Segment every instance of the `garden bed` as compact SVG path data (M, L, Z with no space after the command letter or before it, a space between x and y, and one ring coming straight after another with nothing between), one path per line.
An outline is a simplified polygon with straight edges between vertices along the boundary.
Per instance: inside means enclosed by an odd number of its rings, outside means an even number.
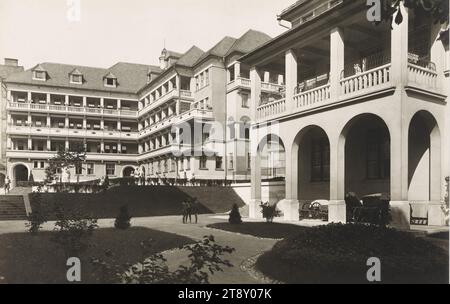
M39 232L36 236L26 233L17 233L0 235L0 283L51 283L67 283L66 274L67 269L64 251L58 245L51 241L52 235L56 232ZM147 255L179 247L195 241L178 235L140 227L135 227L127 230L103 229L95 230L89 242L89 248L80 255L81 265L81 283L102 283L100 274L90 262L91 257L104 258L106 250L110 250L114 255L114 259L120 264L134 263L141 259L143 254L140 243L150 239L154 241Z
M272 278L283 282L296 284L301 283L313 284L322 283L368 283L366 275L369 268L366 264L369 257L378 257L381 262L381 277L382 283L443 283L448 284L449 279L448 275L449 265L448 251L438 247L423 238L418 238L410 233L397 231L392 229L361 225L347 225L333 224L303 230L277 243L272 250L265 253L258 260L256 266L261 272Z
M274 223L256 222L247 222L240 224L231 224L225 222L221 223L216 223L207 225L207 227L217 229L223 230L231 232L244 234L262 238L282 239L296 234L297 233L310 229L310 228L289 224Z

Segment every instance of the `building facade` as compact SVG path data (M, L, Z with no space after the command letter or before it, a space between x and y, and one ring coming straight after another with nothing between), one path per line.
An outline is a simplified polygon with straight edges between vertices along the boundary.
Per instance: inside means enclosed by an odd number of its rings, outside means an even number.
M0 65L0 186L2 186L7 175L6 157L7 135L6 137L7 120L7 116L6 109L7 103L5 102L7 97L7 90L6 85L4 81L7 77L15 73L21 72L25 69L18 65L18 60L9 58L5 58L3 65Z
M226 37L206 52L194 46L183 54L164 49L159 59L159 66L124 63L118 63L107 69L51 63L42 63L26 71L18 71L5 79L5 95L1 102L5 109L5 145L5 173L9 175L14 185L22 182L43 180L48 162L60 149L70 150L83 143L88 154L83 167L71 169L72 181L82 181L98 179L107 175L112 178L129 176L135 173L154 183L181 181L198 181L221 182L235 178L250 178L248 161L231 161L232 166L227 168L227 130L224 126L229 112L236 117L249 119L249 86L244 87L247 91L245 103L236 101L235 88L229 89L227 74L228 65L235 62L238 57L268 41L270 37L261 32L250 30L239 38ZM249 124L241 139L229 143L231 150L242 143L249 149ZM234 172L246 172L238 176ZM235 96L229 101L230 94Z
M329 216L331 222L346 222L345 194L352 191L359 196L382 193L390 197L393 221L396 225L409 226L411 216L429 218L429 225L444 225L442 202L445 192L445 177L449 175L449 66L448 29L433 23L429 17L420 15L401 7L404 19L401 24L380 24L376 27L366 19L367 8L362 1L342 1L313 0L298 2L281 13L280 20L291 25L289 30L241 58L241 62L250 68L251 103L251 115L256 121L252 128L252 183L250 213L252 217L260 217L259 207L260 201L272 199L261 196L261 183L265 160L275 142L278 152L277 165L285 168L285 187L278 205L287 220L298 220L302 204L318 200L329 201ZM286 89L278 96L264 97L264 84L267 72L284 75Z

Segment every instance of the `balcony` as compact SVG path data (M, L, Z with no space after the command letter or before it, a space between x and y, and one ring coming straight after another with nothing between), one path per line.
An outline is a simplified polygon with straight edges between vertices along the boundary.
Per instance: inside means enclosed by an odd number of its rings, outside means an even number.
M8 158L29 159L29 158L36 159L51 159L56 155L56 151L45 151L23 150L7 150L6 154ZM136 162L139 154L120 154L98 153L86 153L86 161L119 161Z
M262 103L256 108L257 116L257 120L261 121L273 119L287 115L305 112L316 109L339 102L347 101L353 99L380 93L395 88L395 83L392 82L392 64L383 60L377 64L371 65L371 69L363 70L355 66L355 72L349 73L343 70L339 82L337 95L333 95L331 91L331 84L328 80L325 84L319 85L308 86L302 83L297 86L295 94L293 95L292 110L288 109L285 98L276 100L270 102ZM441 90L439 86L438 75L432 62L411 59L415 57L410 55L408 62L408 76L406 89L412 89L443 97Z
M20 135L43 136L63 137L76 138L104 138L122 140L138 140L138 132L134 132L132 131L128 132L100 130L77 129L73 129L62 127L63 128L47 127L21 126L9 125L7 129L7 134L14 135Z
M234 80L233 80L227 84L227 92L230 92L237 89L246 89L250 90L251 86L251 82L250 79L239 77L238 77Z
M150 103L138 112L138 117L142 116L146 114L152 110L163 105L167 102L173 99L180 98L188 100L193 100L193 97L191 91L187 90L183 90L173 89L172 90L161 96L157 99Z
M213 115L212 110L204 109L192 109L188 111L181 114L177 116L173 115L147 127L139 132L139 137L140 139L161 131L165 129L170 128L174 125L182 122L186 122L192 119L198 118L199 119L213 119Z
M87 107L81 107L61 105L51 104L40 104L25 102L8 102L8 110L22 111L31 112L68 114L91 115L121 117L137 118L138 111L128 110L115 110L99 108Z

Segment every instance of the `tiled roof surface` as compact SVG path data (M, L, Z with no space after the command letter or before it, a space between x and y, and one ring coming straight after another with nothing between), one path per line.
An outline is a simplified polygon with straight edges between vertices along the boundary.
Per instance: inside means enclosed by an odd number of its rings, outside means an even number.
M20 66L18 67L16 66L0 65L0 80L6 78L12 74L25 71L24 70L24 68Z
M233 52L238 52L244 54L253 50L272 39L270 36L262 32L250 29L250 30L240 37L229 50L227 53L227 56Z
M194 46L186 52L176 63L178 65L186 66L187 67L191 67L204 55L204 51L197 47L198 46Z
M54 63L43 63L36 66L45 70L48 75L47 81L33 80L32 75L33 68L7 77L6 82L47 86L77 88L114 92L135 93L146 84L148 71L154 71L161 72L160 67L138 64L120 62L108 69L73 65ZM69 78L70 73L77 69L83 76L84 81L82 85L70 83ZM110 73L117 77L118 86L114 88L109 87L105 87L103 81L104 77Z

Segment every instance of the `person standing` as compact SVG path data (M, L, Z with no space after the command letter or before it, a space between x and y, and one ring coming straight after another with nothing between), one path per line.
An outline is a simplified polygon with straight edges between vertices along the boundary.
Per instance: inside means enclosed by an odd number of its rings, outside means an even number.
M10 188L10 184L11 182L8 175L7 177L6 175L4 187L5 196L8 192L9 193Z
M198 204L197 198L193 198L191 204L191 213L194 215L195 219L195 224L199 223L198 222L199 202Z
M186 200L183 200L182 205L182 220L183 224L186 224L187 223L188 213L188 205Z

